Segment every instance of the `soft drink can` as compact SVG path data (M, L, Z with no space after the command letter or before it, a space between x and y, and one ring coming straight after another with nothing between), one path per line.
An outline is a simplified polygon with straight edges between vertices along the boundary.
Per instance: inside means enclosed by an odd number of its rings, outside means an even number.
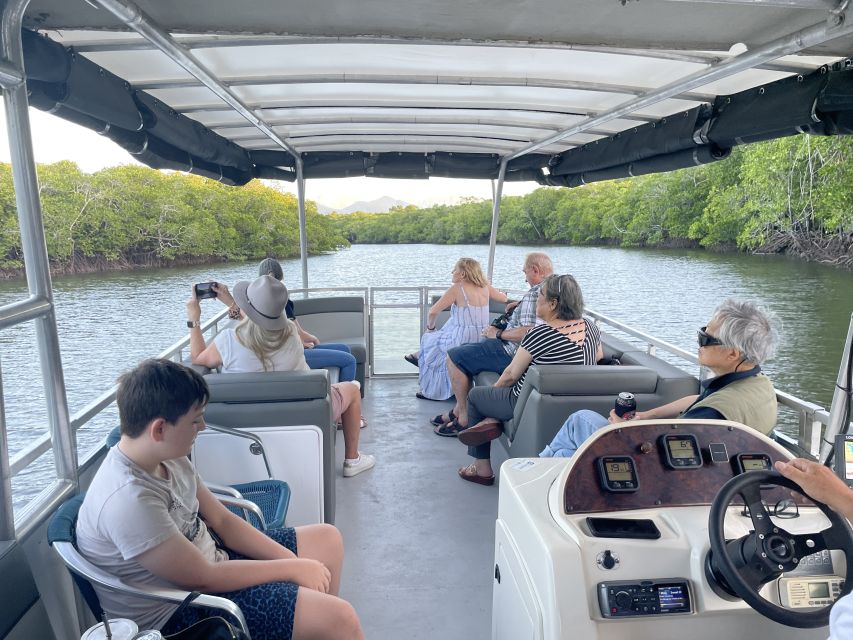
M633 394L629 392L621 392L617 397L615 404L615 413L620 417L626 420L634 419L636 411L637 406L635 398Z

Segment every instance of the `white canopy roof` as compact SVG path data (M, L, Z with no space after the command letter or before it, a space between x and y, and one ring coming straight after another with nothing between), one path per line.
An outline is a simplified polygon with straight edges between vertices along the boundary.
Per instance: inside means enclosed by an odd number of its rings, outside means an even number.
M194 59L295 151L389 151L494 153L505 157L547 138L728 59L744 47L751 51L803 28L835 20L835 3L823 0L711 0L704 2L677 0L540 0L536 3L505 0L245 0L141 0L136 4L153 24L172 34ZM172 59L121 23L110 11L83 0L31 0L26 23L81 54L246 149L281 149L280 145ZM538 153L555 153L712 101L716 95L733 93L817 68L849 54L853 41L848 35L815 45L804 54L785 56L646 105L539 148Z

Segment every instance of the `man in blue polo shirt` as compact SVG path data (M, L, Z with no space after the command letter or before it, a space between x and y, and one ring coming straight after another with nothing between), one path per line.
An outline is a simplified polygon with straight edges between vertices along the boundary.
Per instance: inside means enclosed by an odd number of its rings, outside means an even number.
M688 396L662 406L645 411L638 411L634 419L642 420L675 418L708 419L724 419L741 423L768 435L776 424L777 410L775 391L770 381L761 371L760 365L774 354L779 338L773 317L765 310L749 302L729 299L723 302L715 311L707 326L698 331L698 357L700 362L714 373L715 377L702 382L701 394ZM624 420L612 411L608 419L593 411L582 410L571 414L549 445L540 453L540 457L571 457L583 442L599 429Z

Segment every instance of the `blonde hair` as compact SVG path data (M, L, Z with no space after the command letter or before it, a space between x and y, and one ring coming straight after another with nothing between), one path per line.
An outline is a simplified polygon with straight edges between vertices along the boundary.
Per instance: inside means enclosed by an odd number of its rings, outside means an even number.
M480 287L487 287L489 283L482 271L480 263L476 260L471 258L463 257L458 260L455 266L462 274L465 280L474 285Z
M252 321L249 317L244 317L234 331L239 343L249 349L257 356L261 363L265 372L272 367L271 355L282 348L293 333L293 322L288 320L284 328L275 330L264 329Z

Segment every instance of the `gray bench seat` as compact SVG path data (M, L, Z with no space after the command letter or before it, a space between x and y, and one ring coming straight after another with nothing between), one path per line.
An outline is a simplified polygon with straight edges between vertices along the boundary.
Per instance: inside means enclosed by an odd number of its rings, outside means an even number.
M500 439L511 457L535 457L549 443L570 414L581 409L589 409L607 417L614 404L616 396L623 391L634 393L640 410L652 408L698 392L698 379L662 360L650 355L623 341L602 335L605 356L618 356L622 362L621 366L532 365L527 374L512 419L504 423L504 433ZM499 378L498 373L484 372L475 377L475 385L491 385Z
M294 312L301 326L307 331L326 343L342 343L349 346L357 363L356 378L362 385L362 396L364 392L365 375L368 358L368 345L365 333L365 302L361 296L343 296L339 297L294 299Z

